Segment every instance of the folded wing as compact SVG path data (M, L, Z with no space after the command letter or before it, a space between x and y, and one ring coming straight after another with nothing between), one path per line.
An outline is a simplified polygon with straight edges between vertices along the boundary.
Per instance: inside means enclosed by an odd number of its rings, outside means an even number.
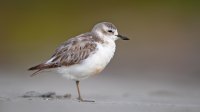
M47 62L39 64L39 65L30 68L27 70L37 70L36 72L32 74L32 76L36 74L40 71L46 69L54 68L64 66L69 66L80 63L85 59L87 59L89 56L90 55L94 53L97 46L96 41L97 43L97 37L96 37L89 33L86 33L70 39L62 44L57 48L55 52L52 56Z

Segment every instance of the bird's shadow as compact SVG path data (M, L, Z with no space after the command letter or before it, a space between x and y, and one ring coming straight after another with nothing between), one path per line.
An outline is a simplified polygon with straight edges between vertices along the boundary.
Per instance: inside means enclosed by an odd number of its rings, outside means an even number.
M54 92L50 92L42 93L34 91L29 91L25 93L20 97L25 98L26 98L30 100L38 98L37 99L51 100L58 99L70 99L71 98L71 94L59 95L58 95Z

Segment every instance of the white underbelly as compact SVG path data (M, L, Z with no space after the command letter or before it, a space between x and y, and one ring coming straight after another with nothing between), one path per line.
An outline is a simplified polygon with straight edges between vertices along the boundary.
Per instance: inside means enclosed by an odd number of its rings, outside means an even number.
M114 54L115 50L115 44L111 45L100 45L100 43L97 47L97 51L92 55L90 56L79 64L72 65L67 67L63 66L64 67L59 67L57 70L57 72L70 79L77 80L79 80L87 78L92 75L94 75L100 73L106 66L110 61Z

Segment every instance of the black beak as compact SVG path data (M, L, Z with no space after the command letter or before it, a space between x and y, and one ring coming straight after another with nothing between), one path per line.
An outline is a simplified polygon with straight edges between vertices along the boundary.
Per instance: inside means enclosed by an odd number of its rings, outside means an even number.
M118 37L122 39L123 40L130 40L130 39L124 36L117 34L119 35L115 35Z

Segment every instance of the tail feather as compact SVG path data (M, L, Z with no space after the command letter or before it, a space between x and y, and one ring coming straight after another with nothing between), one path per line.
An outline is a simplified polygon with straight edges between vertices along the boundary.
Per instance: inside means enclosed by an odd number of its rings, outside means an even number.
M30 75L32 77L38 74L42 69L38 70Z
M45 64L41 64L34 66L28 69L29 70L37 70L46 68L48 66Z
M56 67L60 67L61 66L56 63L48 64L41 63L43 64L41 64L37 65L30 68L27 70L38 70L31 75L31 76L35 76L37 74L41 71L45 69L56 68Z
M31 73L31 77L36 75L42 70L46 68L48 66L45 64L41 64L34 66L28 69L29 70L38 70L32 74Z

